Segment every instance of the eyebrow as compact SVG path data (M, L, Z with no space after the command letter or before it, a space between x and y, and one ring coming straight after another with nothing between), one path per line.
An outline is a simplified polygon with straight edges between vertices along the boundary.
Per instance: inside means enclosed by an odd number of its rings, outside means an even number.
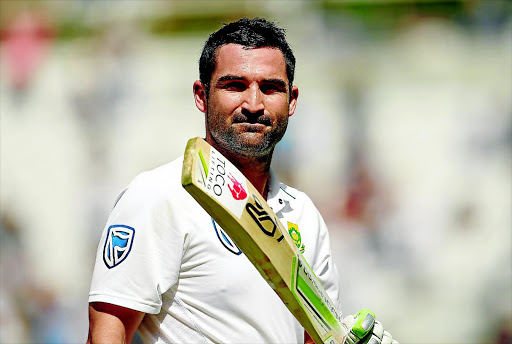
M246 79L240 76L232 75L228 74L228 75L221 76L217 81L216 84L218 84L229 81L243 81ZM270 84L274 84L280 87L285 88L287 87L286 83L284 80L277 78L272 78L268 79L264 79L263 82L264 83Z
M233 75L223 75L225 76L221 76L217 81L217 83L220 83L228 81L233 81L237 80L241 81L245 79L239 76Z

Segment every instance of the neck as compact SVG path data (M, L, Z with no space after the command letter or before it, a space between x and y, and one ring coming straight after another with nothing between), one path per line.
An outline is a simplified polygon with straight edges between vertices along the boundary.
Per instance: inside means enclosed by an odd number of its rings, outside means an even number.
M264 198L265 200L267 199L270 164L271 160L271 156L259 159L255 158L249 158L236 156L234 159L230 155L228 158L244 175Z

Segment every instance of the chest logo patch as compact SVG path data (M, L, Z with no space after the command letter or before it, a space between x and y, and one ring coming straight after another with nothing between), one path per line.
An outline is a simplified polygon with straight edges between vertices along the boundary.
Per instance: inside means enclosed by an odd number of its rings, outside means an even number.
M289 222L288 223L288 230L291 237L294 242L301 253L304 253L305 247L304 243L302 245L301 235L299 231L299 226L296 224Z
M123 225L113 225L108 228L108 230L103 252L103 259L107 267L110 269L118 265L126 259L131 250L135 233L135 229L131 227Z
M224 231L221 227L217 225L213 218L211 219L212 221L213 227L216 233L218 238L224 247L232 253L236 255L240 255L242 252L239 248L232 240Z

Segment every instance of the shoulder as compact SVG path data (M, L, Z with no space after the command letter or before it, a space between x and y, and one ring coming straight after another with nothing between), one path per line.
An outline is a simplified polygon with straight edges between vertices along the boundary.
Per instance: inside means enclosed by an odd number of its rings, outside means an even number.
M304 210L310 211L317 212L317 209L310 197L306 193L288 185L282 182L279 182L279 196L285 200L293 204L294 208Z
M278 200L273 202L276 206L277 214L290 218L292 222L304 228L307 233L311 234L311 240L315 241L324 237L327 233L327 229L321 214L310 197L306 193L281 182L279 184Z
M136 176L131 182L118 196L114 204L114 208L122 200L129 199L139 204L150 205L178 197L183 197L185 193L181 185L181 177L183 157L151 170L143 172Z
M158 167L154 169L147 171L141 173L134 178L130 186L140 186L153 189L154 188L160 189L161 188L170 188L180 186L181 174L182 173L183 157L180 157L175 160L164 165Z

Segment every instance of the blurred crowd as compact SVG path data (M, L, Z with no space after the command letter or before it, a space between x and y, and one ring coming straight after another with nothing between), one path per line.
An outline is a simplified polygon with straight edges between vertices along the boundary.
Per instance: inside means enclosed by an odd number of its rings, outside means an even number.
M190 7L179 1L148 1L144 7L136 2L81 1L62 2L42 1L38 7L16 5L16 1L2 1L0 45L0 343L82 343L87 335L87 304L88 290L99 237L116 195L138 174L181 156L188 138L205 134L202 114L193 106L192 83L198 78L197 63L203 42L219 22L242 16L264 16L285 26L297 59L296 83L300 90L298 108L272 162L278 175L284 181L308 193L323 214L330 231L333 253L342 277L342 303L344 315L362 308L370 308L401 343L512 343L512 20L510 4L503 0L447 2L444 10L423 5L383 6L380 20L372 20L379 10L366 11L371 5L344 7L333 1L318 2L326 6L317 8L314 1L243 2L236 12L228 2L212 11L204 1ZM165 30L146 29L163 13L168 13Z

